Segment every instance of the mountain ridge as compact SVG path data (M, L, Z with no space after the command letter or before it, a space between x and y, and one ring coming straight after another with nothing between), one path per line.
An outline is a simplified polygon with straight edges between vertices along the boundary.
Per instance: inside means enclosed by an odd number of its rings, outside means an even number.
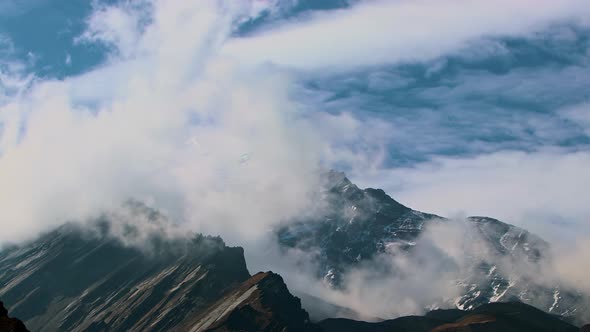
M268 271L250 276L242 247L227 247L221 238L196 234L179 237L169 237L157 226L154 233L142 234L142 227L133 220L119 230L135 245L128 245L112 234L113 226L104 215L89 228L69 223L32 241L0 250L0 297L11 309L12 314L21 319L34 331L121 331L125 330L152 331L184 330L207 331L261 330L268 331L319 331L341 322L356 327L351 319L324 321L314 325L299 298L292 295L281 276ZM326 178L326 186L320 189L319 220L296 220L285 229L277 230L277 238L284 247L320 248L320 262L326 264L323 268L341 267L343 270L386 251L392 244L397 246L400 254L410 254L427 225L445 222L443 217L413 210L397 202L380 189L360 189L341 173L335 173ZM535 289L536 285L516 285L495 270L492 262L476 262L471 272L487 276L478 285L467 279L461 301L454 304L462 310L431 312L416 320L405 316L394 324L422 326L427 332L445 324L459 324L447 328L465 328L466 322L456 321L459 314L491 315L476 310L489 302L504 302L515 299L511 294L515 289L548 292L551 300L553 290ZM467 222L475 228L498 254L510 258L517 253L534 262L544 256L547 243L527 231L488 217L470 217ZM149 223L158 223L161 216L157 212L138 203L128 205L133 213L125 216ZM564 290L558 305L567 312L576 302L566 302ZM374 323L360 322L358 326L384 328L388 323ZM333 272L332 284L337 287L339 271ZM135 246L141 241L145 249ZM346 309L348 303L337 303ZM549 312L548 306L539 308Z

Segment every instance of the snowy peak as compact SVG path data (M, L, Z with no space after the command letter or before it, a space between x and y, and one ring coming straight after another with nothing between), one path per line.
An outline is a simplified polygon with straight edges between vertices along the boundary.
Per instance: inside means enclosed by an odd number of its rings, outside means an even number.
M460 297L448 301L460 309L471 309L490 302L517 300L530 302L552 313L574 315L583 311L583 302L577 294L558 285L553 287L537 284L529 278L514 273L506 264L517 266L522 262L536 264L543 258L549 256L549 245L544 240L525 230L489 217L476 216L467 218L466 222L456 223L436 215L413 210L397 202L380 189L359 189L342 172L327 172L325 179L328 188L321 197L319 212L277 229L277 240L285 249L294 248L314 255L318 263L317 276L333 287L339 288L347 272L378 256L395 252L410 255L425 245L420 240L428 226L451 224L462 228L471 242L470 249L464 248L466 263L461 262L460 278L456 282L462 293ZM444 253L440 252L440 262L445 259Z

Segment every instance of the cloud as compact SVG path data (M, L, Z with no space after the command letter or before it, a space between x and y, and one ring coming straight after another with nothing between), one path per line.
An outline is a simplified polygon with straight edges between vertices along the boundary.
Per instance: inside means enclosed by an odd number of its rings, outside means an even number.
M293 76L288 72L265 66L245 67L234 59L220 54L220 50L231 35L233 26L243 18L258 13L245 2L230 4L213 0L193 4L180 1L123 2L109 6L97 5L79 42L106 45L111 53L105 63L83 74L63 79L32 78L18 92L7 95L0 111L0 216L5 230L0 236L0 242L15 241L34 237L38 233L70 220L81 221L118 208L129 199L138 200L163 211L183 229L222 236L230 244L246 244L266 234L272 226L292 218L306 208L321 168L336 165L351 168L377 166L384 150L380 136L386 125L378 121L362 122L350 114L333 115L315 112L291 97Z
M508 150L531 151L542 146L573 146L587 144L588 140L581 122L566 116L565 111L585 101L590 82L588 60L581 60L585 33L580 32L573 41L564 42L544 36L553 34L548 30L530 39L497 40L506 50L501 54L488 54L480 58L466 60L454 54L435 60L408 66L400 65L384 66L338 73L309 73L302 76L304 91L297 98L331 113L350 112L362 120L377 119L388 124L389 132L385 137L389 164L405 165L426 161L433 155L473 155Z
M565 109L560 111L562 117L573 122L577 124L583 128L587 136L590 136L590 103L581 103L583 104L578 104L571 107Z
M409 315L422 314L428 310L439 308L452 308L459 304L464 295L477 296L494 296L483 294L495 277L490 275L490 267L509 282L523 287L526 283L544 286L551 290L556 285L557 275L552 272L553 262L549 259L537 265L531 263L527 256L517 251L504 256L489 238L484 238L477 225L461 218L442 221L438 220L428 221L422 233L414 242L410 250L406 251L394 245L389 245L386 251L347 269L343 273L341 287L335 288L328 285L322 280L314 277L317 270L315 258L318 254L313 250L289 249L280 260L272 257L278 250L259 250L263 256L257 260L273 261L273 269L283 274L293 291L302 297L304 306L310 309L316 319L331 317L346 317L356 319L375 321ZM550 295L538 300L533 292L527 292L525 287L522 294L509 294L522 296L532 303L545 305ZM495 294L498 300L509 300L499 296L506 286L496 285L502 289ZM536 247L534 235L527 239ZM481 268L487 264L488 269Z
M363 1L351 8L310 15L299 19L294 19L282 25L249 37L236 38L224 46L223 52L249 63L271 62L280 65L311 70L323 68L343 69L353 67L430 60L464 47L468 43L485 37L502 36L523 36L563 21L571 21L586 24L589 11L587 4L584 0L549 1L473 1L455 0L433 1L428 0L410 1L377 1Z
M569 151L565 149L546 148L533 152L503 151L482 155L466 157L435 157L431 161L418 164L412 167L404 167L377 172L368 177L358 174L359 181L364 185L383 188L391 195L403 203L419 210L449 216L457 214L491 216L512 224L518 225L537 233L550 240L554 239L562 240L558 235L567 235L571 238L570 230L576 230L578 236L582 236L584 229L588 230L588 222L590 218L590 210L583 199L585 190L590 183L590 177L585 170L590 159L590 154L586 151ZM567 227L562 226L563 220L572 224Z
M1 106L9 102L11 98L20 93L29 85L34 76L26 73L27 64L19 60L15 55L15 48L12 39L8 36L0 33L0 106ZM0 134L2 131L2 127L0 124Z
M552 267L552 271L554 275L568 283L569 286L590 295L590 284L586 270L580 267L581 262L588 262L590 259L590 246L588 243L588 237L584 239L579 239L574 242L560 248L561 249L560 254Z
M147 11L132 9L125 3L111 7L98 8L89 20L89 32L84 35L85 41L107 43L113 50L107 63L85 74L63 80L38 79L26 90L9 98L0 110L0 204L2 227L1 242L34 237L39 232L73 219L80 220L117 207L129 198L134 198L162 209L185 228L210 234L222 234L229 243L257 236L273 224L290 217L305 206L307 191L314 186L315 172L320 163L319 150L324 144L308 120L298 115L297 107L288 97L289 76L282 73L261 68L242 69L234 60L218 55L218 49L230 33L232 20L243 13L241 6L224 7L215 1L202 1L197 5L179 1L155 1L150 4L149 19L138 31L139 18Z

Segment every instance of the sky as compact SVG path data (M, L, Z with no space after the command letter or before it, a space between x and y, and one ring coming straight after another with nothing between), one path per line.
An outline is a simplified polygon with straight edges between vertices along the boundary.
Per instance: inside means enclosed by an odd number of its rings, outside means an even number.
M132 179L169 172L173 164L187 174L202 168L204 160L184 161L195 156L185 148L207 144L207 153L217 153L204 182L221 186L232 173L243 181L243 170L225 170L229 151L242 164L266 163L272 168L276 162L287 168L293 160L303 163L306 174L319 166L344 170L357 184L385 189L392 197L414 208L443 215L490 215L552 235L554 225L577 224L585 231L590 212L582 196L590 180L587 170L590 141L590 8L582 1L485 1L281 0L205 1L201 5L155 2L26 0L1 2L0 9L0 169L4 168L2 196L10 212L3 220L28 219L32 226L37 213L51 215L43 209L70 204L54 204L80 192L87 192L79 210L92 210L95 190L100 197L111 197L111 191L124 192L115 197L161 195L152 199L185 217L190 204L172 202L191 196L185 188L158 188L187 175L169 174L157 180L156 189ZM236 111L245 123L223 118L225 104L225 96L238 93L233 84L256 86L259 82L276 90L258 99L259 91L243 92L249 108L270 108L268 114L260 110ZM225 144L226 131L241 132L251 141L246 148L241 136ZM282 138L266 149L258 145L273 134ZM281 151L286 156L261 156L267 149ZM124 190L115 185L120 177L130 182ZM182 93L195 100L173 103ZM254 139L254 129L270 136ZM163 165L147 165L156 157ZM54 219L70 217L66 211ZM103 178L104 186L91 185ZM25 235L27 228L14 234Z
M558 245L583 246L590 231L590 210L585 193L590 186L590 9L586 0L237 0L233 1L123 0L62 1L54 0L0 1L0 226L0 243L29 239L68 220L81 220L115 208L132 198L158 208L189 230L220 235L231 245L253 242L278 223L294 218L308 207L321 169L333 168L344 172L359 186L381 188L398 201L415 209L450 217L476 215L490 216L531 230ZM579 257L590 258L585 248Z

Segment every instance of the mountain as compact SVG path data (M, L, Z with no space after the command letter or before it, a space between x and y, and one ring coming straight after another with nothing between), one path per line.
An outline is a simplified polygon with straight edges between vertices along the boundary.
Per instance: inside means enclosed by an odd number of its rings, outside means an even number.
M16 318L12 318L8 316L8 312L4 305L0 300L0 332L29 332L23 323L23 322Z
M296 248L315 256L318 263L317 275L333 288L342 287L346 272L383 254L400 255L411 255L425 245L419 240L427 227L450 223L447 219L439 216L414 210L397 202L380 189L359 189L342 173L331 171L324 177L325 181L318 195L318 206L313 213L277 229L277 240L284 249ZM549 245L539 237L525 230L488 217L469 217L461 227L465 228L466 236L477 237L474 241L486 254L482 256L463 247L467 267L455 284L462 294L457 298L445 299L443 303L431 303L431 307L452 305L460 309L472 309L486 303L502 301L520 301L532 304L551 313L586 319L587 308L585 308L580 294L561 285L546 286L526 275L516 273L505 265L514 266L529 264L534 267L542 259L549 259ZM436 259L442 261L446 259L444 253L439 253ZM395 274L396 270L386 270L387 274Z
M280 331L315 331L320 332L321 330L310 322L308 313L302 307L299 299L290 294L282 278L278 275L271 272L260 272L255 275L224 296L214 304L203 314L198 317L198 322L191 331L197 332L204 331L214 331L218 332L227 331L261 332Z
M557 317L525 304L517 302L510 302L506 303L494 303L482 305L475 309L466 311L458 310L440 310L432 311L423 316L410 316L373 323L362 322L345 319L328 319L317 324L326 332L384 332L388 331L405 332L482 332L487 331L522 332L550 331L575 332L580 331L577 327L562 320Z
M182 237L166 237L159 233L144 238L144 247L126 245L123 240L135 237L140 231L133 226L125 227L127 238L116 237L112 226L104 219L90 227L67 224L28 243L1 249L0 254L0 297L15 316L21 318L32 331L158 331L225 332L235 331L294 332L369 331L414 331L436 332L459 331L577 331L576 327L553 315L520 303L500 303L486 304L470 310L434 310L423 316L411 316L376 322L364 322L341 318L312 322L307 311L302 308L300 299L291 294L281 276L271 272L261 272L251 276L246 267L243 250L238 247L228 247L220 238L197 235ZM6 309L0 311L0 331L12 331L13 326L24 328L18 320L6 318ZM13 325L4 325L7 320Z
M219 238L196 236L187 242L162 238L159 252L147 252L123 246L119 241L105 234L86 233L74 225L65 225L29 244L2 251L2 297L7 300L14 312L24 317L34 331L165 331L220 332L240 331L251 332L337 332L356 331L360 332L403 331L422 332L479 331L579 331L576 327L555 316L521 303L498 303L486 304L471 310L434 310L423 316L411 316L376 322L365 322L339 318L312 323L298 298L292 295L281 277L271 272L261 272L249 277L241 248L227 248ZM0 305L0 331L26 331L21 321L8 317L5 309Z
M548 244L533 234L491 218L471 217L462 227L471 227L488 250L494 253L490 258L465 251L469 266L466 277L456 284L462 291L461 296L442 305L456 305L458 309L432 311L424 316L412 316L374 322L364 322L341 318L312 322L300 299L292 295L281 277L271 272L249 275L242 247L227 247L221 238L194 234L170 235L163 217L156 211L137 203L129 203L126 223L113 222L105 215L84 225L66 224L32 241L0 249L0 297L14 316L22 320L33 331L287 331L442 331L535 330L574 331L575 327L558 318L586 312L576 293L559 286L547 287L530 280L505 273L496 258L517 263L525 261L534 264L547 257ZM347 270L381 255L411 255L422 245L420 239L429 226L451 222L445 218L413 210L395 201L379 189L359 189L341 173L330 172L320 193L317 207L294 222L277 230L278 240L283 247L318 252L319 274L334 288L343 287ZM347 310L347 303L329 303L318 294L309 294L306 300ZM536 303L540 310L518 302Z
M250 277L247 270L242 248L227 247L220 238L197 235L183 239L151 238L152 251L145 251L132 246L126 246L120 241L109 235L108 224L102 223L98 229L90 232L74 225L65 225L27 244L0 250L0 298L10 307L13 314L26 322L27 326L34 331L97 331L110 330L121 331L136 330L167 331L186 324L226 292Z
M121 227L106 215L92 221L88 225L66 224L27 243L0 249L0 299L6 302L14 315L24 320L33 331L282 331L320 331L310 322L308 313L302 308L300 300L292 295L281 277L271 272L250 275L247 269L243 249L239 247L227 247L220 237L203 236L199 234L168 236L164 230L168 222L157 211L136 202L130 202L124 206L130 213L126 215L130 220Z

